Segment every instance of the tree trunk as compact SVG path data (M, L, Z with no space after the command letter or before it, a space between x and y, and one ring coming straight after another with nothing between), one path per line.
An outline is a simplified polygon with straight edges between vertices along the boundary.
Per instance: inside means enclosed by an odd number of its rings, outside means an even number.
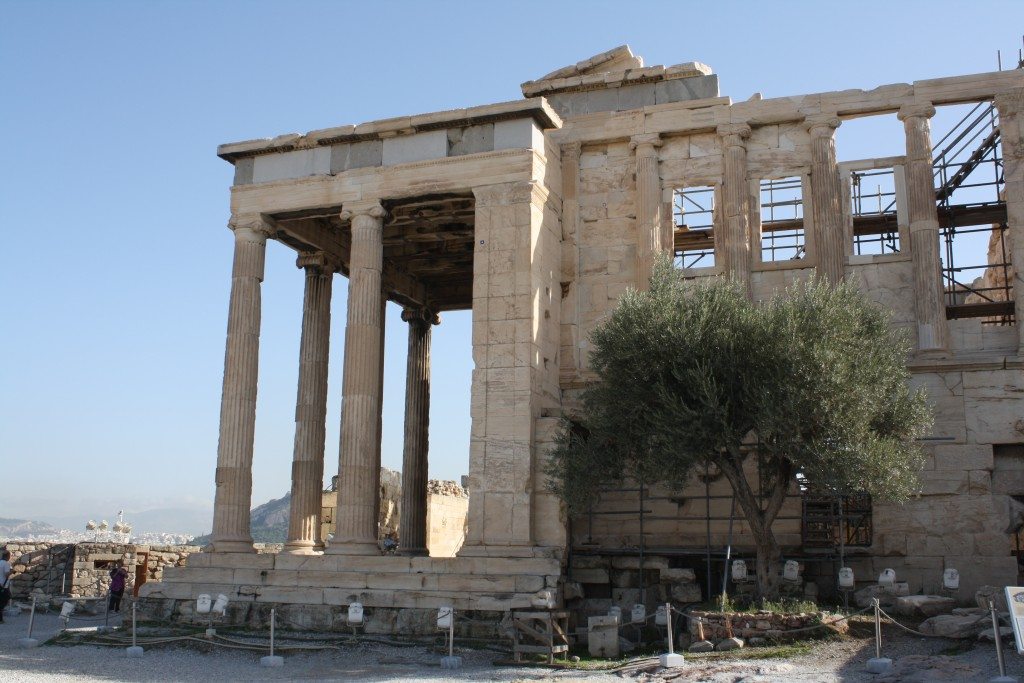
M762 534L755 536L756 552L757 593L760 598L767 599L777 598L779 594L781 565L781 552L769 525Z
M729 480L752 533L756 549L757 598L778 598L780 577L781 551L776 541L771 527L783 504L792 476L792 465L787 461L775 462L774 476L770 478L769 487L766 493L767 503L763 509L743 470L743 460L737 446L730 456L717 460L721 470Z

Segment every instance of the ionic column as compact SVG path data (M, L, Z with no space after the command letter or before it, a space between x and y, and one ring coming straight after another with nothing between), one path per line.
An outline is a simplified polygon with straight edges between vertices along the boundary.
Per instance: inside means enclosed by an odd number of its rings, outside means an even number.
M216 476L216 487L211 545L214 552L254 552L250 530L250 517L253 453L261 312L261 284L264 274L266 240L273 230L260 215L232 216L229 226L234 231L235 243L227 331Z
M296 266L305 269L305 285L298 385L295 421L296 425L293 456L288 538L284 548L286 552L301 554L323 548L320 534L325 442L325 431L330 333L330 312L333 276L335 267L322 252L299 255Z
M639 289L644 290L649 287L655 257L661 250L661 186L658 166L657 147L662 145L659 134L645 134L632 137L630 146L635 152L636 174L636 209L638 240L637 276Z
M906 177L912 262L914 277L914 293L917 323L919 353L929 355L943 355L949 351L949 336L943 296L939 239L939 227L934 182L930 132L930 119L936 112L930 103L903 106L897 116L904 123L906 138Z
M400 516L400 548L403 555L427 555L427 526L428 444L430 388L430 356L431 326L439 322L436 315L425 309L404 309L402 319L408 323L409 329L402 479L402 494Z
M830 283L838 283L844 278L848 246L843 216L841 180L837 164L834 134L841 122L839 118L830 114L822 114L807 117L805 124L810 135L811 145L811 174L810 178L813 222L817 238L818 274Z
M1024 357L1024 129L1024 88L994 96L998 112L1005 187L1005 199L1007 215L1007 229L1004 234L1011 264L1015 319L1019 343L1018 356Z
M381 343L383 331L382 252L382 230L385 211L377 201L348 204L342 218L351 220L351 254L350 258L347 321L345 340L341 436L339 467L336 532L325 552L336 554L377 554L379 468L377 464L377 445L378 423L381 413L383 356Z
M747 124L723 124L716 129L723 142L723 233L720 239L716 238L716 247L721 256L724 273L740 282L750 293L751 252L750 212L746 142L752 132Z

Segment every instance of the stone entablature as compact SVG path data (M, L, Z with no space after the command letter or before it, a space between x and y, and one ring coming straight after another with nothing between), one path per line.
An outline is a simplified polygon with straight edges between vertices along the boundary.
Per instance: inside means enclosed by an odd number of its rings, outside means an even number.
M561 119L544 99L540 98L377 121L313 131L305 134L289 134L272 138L225 144L218 147L218 155L235 165L235 185L245 185L321 175L333 176L354 169L371 168L511 149L533 148L543 150L543 130L561 125Z

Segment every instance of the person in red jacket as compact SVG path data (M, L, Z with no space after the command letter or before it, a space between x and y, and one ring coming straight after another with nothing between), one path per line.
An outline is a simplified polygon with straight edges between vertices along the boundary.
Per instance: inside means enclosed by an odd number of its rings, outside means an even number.
M111 570L110 574L111 582L110 587L109 610L113 612L119 612L122 598L125 590L128 573L124 567L122 562L118 562L116 566Z

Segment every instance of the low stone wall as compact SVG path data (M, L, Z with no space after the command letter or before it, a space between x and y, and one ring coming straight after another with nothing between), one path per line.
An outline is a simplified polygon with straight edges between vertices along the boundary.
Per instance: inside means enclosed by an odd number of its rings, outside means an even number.
M146 561L146 581L161 581L165 567L183 567L189 555L200 551L199 546L156 546L103 542L86 542L74 544L45 542L15 542L6 543L4 548L11 552L13 575L11 586L14 599L26 599L33 594L58 595L62 594L71 597L98 597L106 594L110 584L109 572L115 562L122 561L128 572L128 588L134 587L139 565Z
M214 617L213 624L264 631L269 630L271 608L275 609L275 622L277 630L353 633L353 627L348 624L348 605L319 605L255 602L234 600L228 604L226 615ZM364 624L358 627L359 633L416 636L431 636L439 634L436 624L438 609L424 608L365 606L364 611ZM199 615L195 613L196 600L144 597L138 599L138 616L141 622L187 624L205 627L211 621L208 614ZM456 610L455 636L487 639L508 638L511 633L510 612L491 610Z
M701 622L705 639L715 641L731 637L747 639L757 637L775 640L792 640L820 636L830 629L834 632L847 633L848 626L845 620L810 631L804 629L822 624L829 624L842 616L827 612L787 614L769 612L729 613L694 611L688 614L688 629L696 638L699 633L698 618Z

